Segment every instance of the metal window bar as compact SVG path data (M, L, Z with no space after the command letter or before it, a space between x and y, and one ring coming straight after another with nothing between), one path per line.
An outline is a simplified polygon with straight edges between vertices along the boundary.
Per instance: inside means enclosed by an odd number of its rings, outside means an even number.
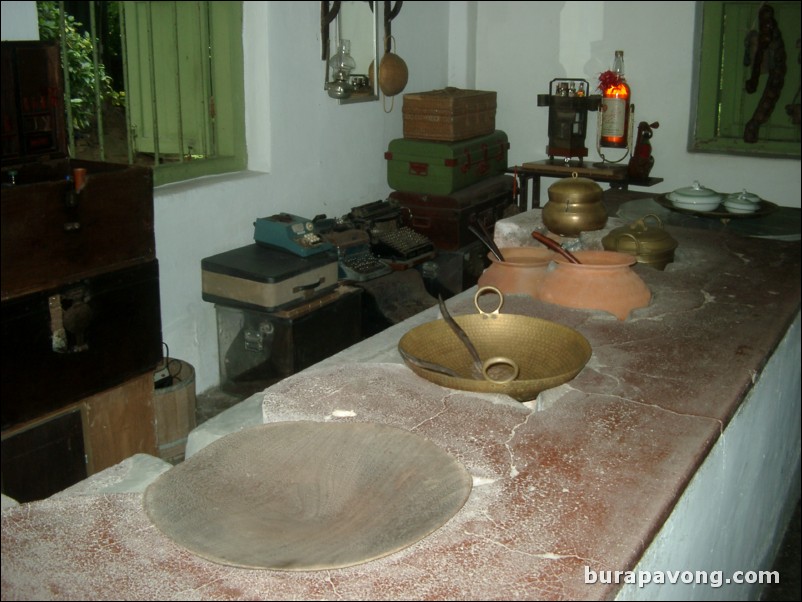
M128 163L132 165L134 161L133 152L134 145L133 134L133 127L130 113L127 109L128 104L127 95L130 89L129 80L129 73L127 60L123 60L122 63L124 87L126 94L126 106L125 115L126 125L127 147ZM127 46L125 11L120 7L119 13L121 44L121 48L126 49Z
M59 1L59 8L60 40L64 83L64 94L69 156L75 157L75 135L72 114L72 95L69 74L69 67L67 49L66 16L65 2ZM90 18L90 29L93 59L93 70L95 105L95 111L97 123L97 134L99 146L100 159L105 161L105 143L103 115L101 97L101 83L97 47L96 43L97 37L96 25L95 2L89 2Z
M68 149L70 156L75 157L75 144L71 105L71 89L69 75L69 65L67 55L66 32L66 22L64 2L60 0L59 5L59 17L60 39L64 86L64 99L68 141Z
M196 2L196 24L200 46L197 53L203 85L207 93L202 100L204 106L205 126L200 129L202 158L216 157L215 97L213 71L212 21L208 2ZM161 151L159 143L159 98L155 65L155 47L153 31L153 2L147 2L146 35L148 47L148 57L147 66L151 89L152 124L154 149L154 169L161 164ZM97 36L96 9L95 2L89 2L92 44L95 108L100 157L106 159L102 94ZM76 155L75 128L73 120L66 37L66 11L64 1L59 1L62 64L64 71L64 90L69 152L72 157ZM192 144L186 145L184 122L180 117L177 121L178 133L178 161L182 162L196 155ZM127 100L125 115L127 138L127 157L129 165L133 163L136 146L134 127ZM185 90L181 83L180 59L177 64L175 76L177 115L182 116ZM180 28L177 2L173 2L174 51L180 57ZM127 33L125 11L119 10L119 20L122 48L127 48ZM122 60L123 83L127 98L131 89L130 74L127 60Z
M154 168L160 165L160 149L159 138L158 115L158 110L155 67L154 54L152 3L147 2L147 37L149 46L148 55L148 67L151 90L152 126L154 146Z
M209 3L205 3L206 9L204 17L207 45L206 52L198 53L202 61L202 73L204 74L205 88L209 93L205 107L205 114L207 115L206 126L203 131L204 141L205 156L216 156L216 148L217 150L215 135L216 130L215 95L214 79L212 75L213 69L213 61L214 45L212 44L213 36L213 20L210 14L210 8Z
M179 59L175 73L175 84L177 92L178 115L179 117L177 121L179 145L179 161L183 162L185 157L184 148L184 131L183 131L181 81L180 77L181 72ZM173 2L173 15L174 43L175 53L176 57L180 57L179 38L178 11L177 2Z
M101 100L101 83L99 75L100 71L99 69L98 52L96 41L98 40L96 26L95 2L89 2L90 18L90 27L92 46L94 87L95 99L95 106L97 126L97 134L101 161L105 161L105 142L103 120L103 106Z

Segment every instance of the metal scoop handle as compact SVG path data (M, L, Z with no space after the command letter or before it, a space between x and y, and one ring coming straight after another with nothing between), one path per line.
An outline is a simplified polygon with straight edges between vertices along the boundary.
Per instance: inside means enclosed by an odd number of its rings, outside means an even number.
M467 349L471 356L473 361L472 371L476 379L483 379L483 366L478 352L465 331L457 324L448 311L441 295L438 298L441 312L445 321Z

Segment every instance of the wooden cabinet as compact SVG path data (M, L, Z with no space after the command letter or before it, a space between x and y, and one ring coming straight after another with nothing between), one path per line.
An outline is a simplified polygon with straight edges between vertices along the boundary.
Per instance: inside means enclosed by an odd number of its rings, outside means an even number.
M158 454L154 420L152 371L148 371L107 389L32 420L3 431L2 436L2 492L20 502L44 498L137 453Z
M58 57L49 44L34 42L2 42L3 151L1 213L2 311L2 417L3 493L25 500L48 495L138 452L156 454L152 374L162 357L159 285L153 226L153 182L151 169L131 166L68 160L63 146L62 105ZM49 119L32 118L33 105L49 112Z

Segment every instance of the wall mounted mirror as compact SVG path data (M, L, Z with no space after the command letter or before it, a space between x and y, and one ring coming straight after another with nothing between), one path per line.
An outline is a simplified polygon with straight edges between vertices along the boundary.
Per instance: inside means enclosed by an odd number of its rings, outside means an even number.
M378 83L370 72L373 65L378 65L382 46L382 38L380 34L378 10L381 3L350 0L321 1L321 37L325 76L324 89L331 98L336 99L342 104L379 100Z

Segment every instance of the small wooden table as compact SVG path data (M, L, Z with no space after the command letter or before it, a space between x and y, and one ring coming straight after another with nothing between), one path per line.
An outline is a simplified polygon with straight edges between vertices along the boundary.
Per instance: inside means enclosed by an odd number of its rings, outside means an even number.
M645 180L633 180L628 177L626 164L618 165L611 165L600 167L596 164L588 163L579 164L579 161L573 160L568 162L546 159L541 161L529 162L507 169L507 173L516 174L518 182L518 205L520 210L525 212L528 208L529 194L529 182L532 181L532 208L540 207L540 197L541 185L540 180L542 176L557 178L569 177L574 173L581 177L585 177L598 182L609 182L611 187L626 190L630 184L641 186L652 186L663 181L663 178L652 177Z

